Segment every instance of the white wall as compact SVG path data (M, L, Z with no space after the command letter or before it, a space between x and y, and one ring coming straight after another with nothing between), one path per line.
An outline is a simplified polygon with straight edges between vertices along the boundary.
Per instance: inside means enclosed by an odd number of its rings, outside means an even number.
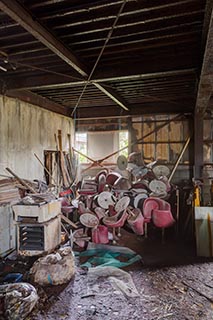
M95 160L97 160L109 155L110 154L119 149L119 141L118 132L98 132L94 133L89 131L88 136L88 146L87 144L88 150L88 156ZM118 155L116 154L115 156L108 159L106 161L111 163L116 161Z
M44 150L56 150L56 145L54 135L60 128L62 131L63 147L64 151L68 149L67 133L71 134L72 140L74 142L74 129L72 119L60 115L46 110L31 104L16 99L0 96L0 174L8 174L4 167L9 167L18 175L23 178L30 179L43 179L43 168L34 155L35 152L43 163Z

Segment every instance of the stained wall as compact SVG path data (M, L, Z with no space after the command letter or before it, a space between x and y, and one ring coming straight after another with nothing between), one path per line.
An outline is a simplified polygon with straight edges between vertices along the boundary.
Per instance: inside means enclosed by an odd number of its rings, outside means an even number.
M41 165L33 154L36 153L43 163L44 155L44 150L56 150L56 144L54 134L57 134L58 130L62 130L63 149L68 151L68 143L67 134L71 134L72 139L74 142L74 128L72 119L63 116L28 103L16 99L0 96L0 174L8 174L4 169L8 167L21 177L27 179L43 179L44 175L43 169Z

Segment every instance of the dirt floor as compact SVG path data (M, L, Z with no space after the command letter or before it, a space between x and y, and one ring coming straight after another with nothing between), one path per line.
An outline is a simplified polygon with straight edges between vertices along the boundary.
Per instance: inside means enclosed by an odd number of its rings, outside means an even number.
M88 320L121 320L158 320L162 319L177 320L194 320L198 319L213 320L213 260L197 258L192 245L181 244L174 239L169 239L166 234L165 243L161 242L160 234L152 238L146 239L138 237L123 230L123 235L118 245L124 245L129 247L142 256L142 261L123 269L130 274L138 291L139 296L133 298L126 295L112 287L110 283L103 278L99 278L93 287L93 294L91 294L91 284L88 278L87 271L77 266L75 278L67 285L55 288L52 287L40 289L39 293L41 297L38 307L29 318L30 320L53 319Z

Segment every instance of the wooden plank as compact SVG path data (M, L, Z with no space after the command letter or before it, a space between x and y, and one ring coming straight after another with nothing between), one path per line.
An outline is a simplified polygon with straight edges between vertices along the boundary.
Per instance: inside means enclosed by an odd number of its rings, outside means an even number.
M23 180L16 175L10 168L6 168L7 171L12 175L24 186L34 194L38 193L28 184Z
M104 93L109 97L117 104L122 108L127 111L129 111L129 108L127 107L127 103L113 88L107 85L107 86L103 84L95 83L96 82L92 83L100 90Z
M65 216L62 214L61 215L61 219L63 220L74 228L77 229L78 227L78 226Z
M58 130L58 143L60 158L60 163L61 171L63 179L64 185L65 187L69 187L70 183L70 181L68 181L69 177L68 173L65 166L65 162L62 146L62 131L60 130Z

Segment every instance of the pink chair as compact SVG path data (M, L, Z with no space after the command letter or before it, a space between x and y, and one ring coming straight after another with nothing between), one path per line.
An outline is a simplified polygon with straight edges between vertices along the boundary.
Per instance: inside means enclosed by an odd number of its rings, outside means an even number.
M144 218L140 209L138 208L136 208L131 211L132 210L128 210L129 215L127 219L128 223L129 224L131 228L134 232L135 233L139 235L143 235L144 233Z
M152 215L152 220L154 225L159 228L165 228L169 227L175 223L175 221L172 215L170 210L162 210L154 209Z
M157 227L162 228L162 241L164 241L164 228L170 227L175 221L172 215L171 211L171 207L169 203L162 199L153 197L149 197L151 198L147 198L144 202L143 208L143 212L145 220L145 235L147 238L147 223L151 221L152 218L153 224Z
M124 212L120 212L113 216L109 217L107 217L103 218L103 223L107 226L112 228L113 230L113 242L115 245L116 241L116 231L115 229L123 226L128 216L127 210L122 211Z
M156 200L159 198L154 198L150 197L146 199L143 204L143 211L144 221L145 223L149 223L150 222L152 217L152 213L154 209L160 209L160 203Z
M97 226L97 228L93 228L92 231L92 242L96 243L107 244L109 242L108 235L108 227L106 226L101 225Z

